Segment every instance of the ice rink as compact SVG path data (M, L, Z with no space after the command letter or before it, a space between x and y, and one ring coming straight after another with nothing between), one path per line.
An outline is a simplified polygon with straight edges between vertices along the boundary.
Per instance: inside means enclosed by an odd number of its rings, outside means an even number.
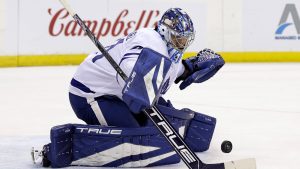
M205 163L212 163L252 157L257 159L257 169L300 169L300 64L288 63L281 64L270 63L268 64L226 64L222 70L213 78L202 84L194 84L181 92L176 84L168 91L166 98L171 100L176 109L186 107L202 113L216 117L218 121L210 149L206 152L197 154ZM49 142L49 131L52 126L67 123L81 123L72 111L68 101L68 85L77 66L62 66L58 67L31 67L9 68L0 68L0 169L27 169L36 168L31 161L30 150L32 146L40 147ZM233 142L233 151L229 154L222 153L220 147L222 141L227 139ZM170 168L174 169L185 168L184 163L169 166L155 167L159 169L165 169ZM68 167L74 169L79 169L84 167Z

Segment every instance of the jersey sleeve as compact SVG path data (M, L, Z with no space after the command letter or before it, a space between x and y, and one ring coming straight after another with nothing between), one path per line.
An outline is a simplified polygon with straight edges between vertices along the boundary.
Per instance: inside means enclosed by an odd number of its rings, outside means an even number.
M132 72L138 58L143 48L143 47L139 45L135 45L137 46L134 46L125 51L122 58L121 59L119 63L120 68L122 69L127 76L128 77L131 73ZM117 81L121 87L122 88L124 87L125 83L125 81L121 78L119 74L116 75Z
M149 28L146 29L141 29L135 32L130 33L127 37L124 38L124 45L122 51L122 57L119 63L119 65L126 75L129 76L132 71L135 64L141 52L144 48L150 49L156 52L161 54L161 56L167 56L167 51L164 43L161 39L161 38L155 30ZM120 86L122 87L126 84L125 83L119 75L117 75L117 80Z
M137 60L129 77L125 82L124 87L122 91L122 96L123 100L129 107L132 112L137 113L146 108L149 108L156 96L160 94L160 86L164 87L165 85L169 86L168 74L169 76L169 70L172 64L170 60L165 58L164 56L157 52L151 49L147 48L143 48Z

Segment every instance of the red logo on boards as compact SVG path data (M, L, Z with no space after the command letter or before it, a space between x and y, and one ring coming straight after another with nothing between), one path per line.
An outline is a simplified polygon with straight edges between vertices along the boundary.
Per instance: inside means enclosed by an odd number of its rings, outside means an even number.
M115 36L125 36L134 31L142 27L155 27L159 19L160 12L157 10L149 10L151 11L144 10L140 13L139 17L134 20L127 20L128 16L130 13L128 9L123 9L117 16L114 20L105 17L100 20L86 20L83 17L84 22L95 35L99 39L108 35ZM71 37L79 36L83 36L84 32L81 28L72 18L69 14L64 8L57 11L53 11L50 7L48 10L49 15L52 16L49 26L49 34L52 36L68 36L66 37L73 36Z

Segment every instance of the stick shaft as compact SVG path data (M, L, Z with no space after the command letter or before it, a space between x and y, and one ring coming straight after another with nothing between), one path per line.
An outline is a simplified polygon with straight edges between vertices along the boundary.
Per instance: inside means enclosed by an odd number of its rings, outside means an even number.
M62 4L72 17L74 17L75 13L76 14L70 6L68 2L66 1L68 0L59 0L61 4Z

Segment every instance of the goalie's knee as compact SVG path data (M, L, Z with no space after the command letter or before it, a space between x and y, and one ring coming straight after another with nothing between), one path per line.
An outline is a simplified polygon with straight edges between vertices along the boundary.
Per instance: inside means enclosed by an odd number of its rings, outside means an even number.
M166 104L162 105L157 105L157 106L161 111L173 125L174 126L175 125L179 126L179 133L184 139L188 145L193 151L197 152L201 152L205 151L209 149L210 144L214 131L216 123L216 119L213 117L193 111L189 109L184 109L180 110L176 109L172 106L168 106Z
M196 112L195 111L195 115L188 125L185 138L186 143L188 144L193 151L198 152L202 152L208 150L212 139L216 123L216 118L203 114ZM189 112L193 110L185 109L184 110Z

